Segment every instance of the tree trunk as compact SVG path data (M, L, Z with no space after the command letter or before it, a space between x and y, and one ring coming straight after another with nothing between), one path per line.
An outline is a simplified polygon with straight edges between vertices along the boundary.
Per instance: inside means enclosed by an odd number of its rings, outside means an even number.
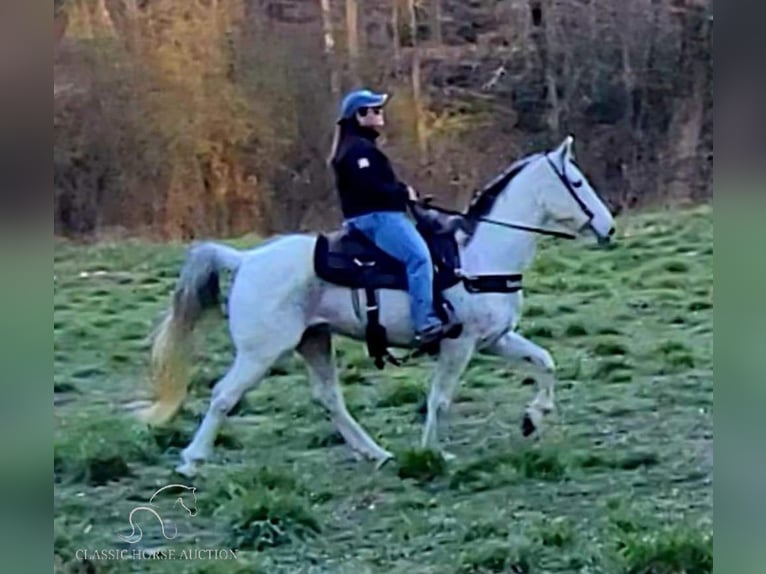
M335 43L332 24L332 14L330 0L320 0L323 29L324 50L330 72L330 81L331 91L336 101L340 93L340 85L335 54Z
M410 29L412 45L411 79L414 107L416 122L416 137L419 154L419 160L422 165L426 162L427 154L428 150L426 129L423 110L421 84L421 72L419 46L417 39L417 17L415 9L415 0L408 0L408 5L410 20Z
M67 27L68 23L68 14L64 11L60 11L60 13L56 14L54 18L54 48L57 49L59 44L66 32Z
M100 29L110 36L114 36L115 31L115 27L109 11L104 0L98 0L98 1L94 9L96 13L94 15L98 22Z
M701 165L700 144L702 140L708 75L706 58L709 53L707 19L704 9L691 9L679 11L676 16L679 20L682 37L682 42L678 73L678 80L675 84L675 92L681 95L676 101L667 139L667 151L663 158L665 165L663 170L667 187L666 193L669 200L689 200L695 196Z
M561 136L561 122L562 112L561 105L558 94L558 76L556 68L556 59L554 56L556 52L556 23L554 17L554 2L549 0L545 5L545 9L543 15L542 26L544 27L545 41L545 48L544 61L549 111L549 124L551 132L558 138Z
M351 79L355 86L358 86L360 81L359 68L359 42L358 19L358 5L357 0L345 0L346 14L347 38L347 47L349 59L349 66Z
M558 95L558 80L555 66L554 49L556 40L555 33L555 26L553 18L553 7L554 3L550 0L530 0L529 5L531 21L531 38L537 49L538 62L542 70L542 79L546 88L547 98L547 123L550 131L557 139L560 135L561 107Z
M431 37L432 41L437 45L442 45L442 30L441 23L442 11L441 0L432 0L431 29L432 32Z
M526 75L532 67L531 57L531 44L530 40L533 34L531 20L532 20L530 10L520 9L517 12L519 16L515 25L520 31L516 37L517 42L520 46L520 51L522 56L524 76Z
M54 58L58 51L59 45L66 32L68 21L68 14L62 10L54 15ZM55 64L54 65L54 72L53 93L54 99L63 92L69 88L69 86L63 86L56 83Z
M653 166L657 156L656 149L658 145L653 129L645 127L648 122L647 117L651 109L651 94L652 84L655 80L655 72L662 17L662 0L651 0L650 32L644 44L646 46L641 64L642 78L636 93L633 97L634 105L631 121L631 128L628 133L632 135L632 152L625 162L625 174L628 185L623 193L628 208L637 202L640 196L655 193L659 185L657 168L647 169L648 166ZM639 105L638 109L634 108L636 101Z
M125 2L127 15L129 35L130 49L133 54L140 54L141 50L140 33L140 28L141 24L140 19L140 15L137 4L137 0L126 0Z
M589 0L588 7L588 34L590 43L594 48L593 54L598 55L598 42L599 36L598 15L599 7L597 6L598 0ZM597 91L595 66L587 66L587 72L589 75L589 96L593 96Z
M392 0L391 22L392 28L393 57L394 61L394 76L398 77L401 67L401 52L400 47L401 43L399 29L399 0Z

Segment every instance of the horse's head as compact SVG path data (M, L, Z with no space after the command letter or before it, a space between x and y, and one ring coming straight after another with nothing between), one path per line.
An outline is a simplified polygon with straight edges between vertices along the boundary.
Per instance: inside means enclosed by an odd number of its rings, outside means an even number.
M180 493L174 500L174 505L178 504L188 512L190 516L195 516L197 512L196 487L179 484L170 484L158 489L149 500L149 503L153 506L157 506L157 502L155 502L159 495L161 493L167 490L176 490ZM163 498L159 498L160 502Z
M188 512L189 516L194 516L197 514L197 510L196 487L192 487L188 489L190 490L183 491L181 495L175 500L179 504Z
M572 148L575 139L569 135L556 150L546 153L543 161L546 165L548 177L544 179L545 183L539 189L539 202L544 214L545 219L557 225L562 226L576 234L592 230L600 243L608 243L615 231L613 217L588 180L576 164Z

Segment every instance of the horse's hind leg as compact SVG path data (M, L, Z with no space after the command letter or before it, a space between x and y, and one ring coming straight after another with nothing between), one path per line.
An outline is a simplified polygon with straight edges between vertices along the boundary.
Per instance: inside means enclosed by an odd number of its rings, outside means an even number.
M297 236L247 256L240 265L231 288L229 299L229 329L236 352L236 358L230 370L215 386L208 410L192 441L182 453L182 464L176 469L183 474L194 473L198 462L209 457L219 428L232 408L238 403L246 391L259 383L271 367L280 357L296 348L306 328L306 305L309 296L311 271L310 258L313 243L308 238Z
M312 386L313 397L329 412L336 429L355 452L380 463L392 458L392 454L380 447L363 429L347 410L340 387L335 363L330 330L323 325L307 329L297 349L306 362Z
M210 457L218 430L230 411L241 399L246 391L258 385L271 367L281 356L295 349L305 327L302 318L291 311L262 315L275 325L280 325L278 330L268 328L264 320L259 320L250 313L239 311L239 322L231 324L232 336L237 350L234 363L224 377L213 388L211 400L208 410L192 441L181 453L182 463L176 470L182 474L190 475L195 473L198 463Z
M206 414L192 441L181 453L182 463L176 468L177 472L190 477L195 474L199 463L209 458L212 454L214 442L220 427L230 411L239 401L245 392L259 384L271 366L280 356L264 355L251 351L244 352L239 351L232 366L226 374L214 387L210 404Z

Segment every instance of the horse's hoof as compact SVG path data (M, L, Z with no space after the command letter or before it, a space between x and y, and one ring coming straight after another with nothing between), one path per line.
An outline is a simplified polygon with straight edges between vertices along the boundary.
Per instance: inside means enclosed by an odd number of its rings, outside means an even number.
M174 469L177 473L188 478L192 478L196 476L199 469L199 465L203 461L201 460L186 456L182 452L181 457L181 463Z
M353 449L349 449L350 456L353 461L356 462L360 462L364 461L367 457L361 452L357 450Z
M537 427L534 422L531 415L527 412L524 416L521 425L521 429L523 437L528 437L535 433L537 429Z
M188 461L180 464L175 468L175 472L187 478L192 478L197 475L198 470L198 466L195 462Z
M389 453L387 453L383 456L378 458L375 467L376 471L381 469L386 463L394 459L394 458L393 454Z

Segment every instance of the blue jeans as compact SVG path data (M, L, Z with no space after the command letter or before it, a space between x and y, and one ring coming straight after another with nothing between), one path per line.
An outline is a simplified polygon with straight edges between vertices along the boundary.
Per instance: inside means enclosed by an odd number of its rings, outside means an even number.
M411 315L417 332L442 323L435 313L433 305L433 265L428 247L412 221L402 212L374 212L345 220L346 224L361 232L387 254L405 264L408 278L408 290L410 295Z

